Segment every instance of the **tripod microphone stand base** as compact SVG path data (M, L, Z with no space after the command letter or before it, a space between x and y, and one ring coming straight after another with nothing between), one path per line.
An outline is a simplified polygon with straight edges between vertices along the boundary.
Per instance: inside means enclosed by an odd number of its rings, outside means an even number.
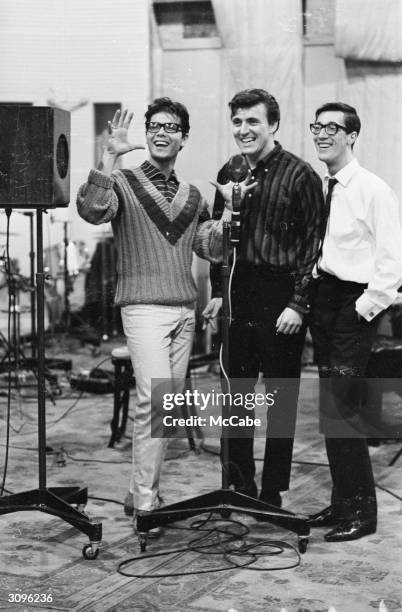
M206 513L215 512L220 514L224 518L228 518L232 512L236 512L251 515L262 521L266 521L277 526L298 533L298 548L301 553L306 553L310 531L307 521L307 516L297 515L259 500L229 489L221 489L161 508L137 517L137 529L141 552L146 551L147 533L152 528Z
M78 487L58 487L40 488L10 495L0 498L0 515L21 511L38 511L57 516L87 535L90 541L82 550L85 559L97 559L102 536L102 523L95 519L89 519L83 510L87 502L88 496L86 488Z

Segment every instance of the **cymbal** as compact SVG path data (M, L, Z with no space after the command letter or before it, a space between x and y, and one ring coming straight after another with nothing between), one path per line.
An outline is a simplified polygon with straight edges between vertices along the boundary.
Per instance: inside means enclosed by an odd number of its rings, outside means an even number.
M113 237L113 233L111 232L97 232L93 234L91 234L95 237L99 238L106 237L104 238L109 238Z
M2 313L7 313L8 315L8 312L12 313L23 314L31 312L31 310L29 306L23 307L16 305L15 307L13 306L9 309L11 310L5 309L0 309L1 314Z

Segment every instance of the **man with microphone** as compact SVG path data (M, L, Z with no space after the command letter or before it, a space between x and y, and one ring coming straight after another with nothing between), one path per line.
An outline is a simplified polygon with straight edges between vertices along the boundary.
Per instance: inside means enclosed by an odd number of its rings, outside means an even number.
M231 289L231 322L229 334L229 376L231 380L242 379L241 387L242 393L253 392L260 371L268 379L292 379L281 383L274 406L268 407L267 434L260 497L262 501L280 507L282 502L280 491L288 490L289 484L302 352L306 330L305 316L309 311L309 292L314 264L318 255L323 224L324 208L321 180L307 163L282 148L275 138L280 119L280 109L274 97L263 89L249 89L237 93L229 103L233 136L249 168L249 181L255 187L242 197L240 216L240 234ZM253 452L253 435L246 437L229 437L229 483L238 491L252 497L258 497ZM203 314L207 322L214 322L222 303L219 265L212 265L211 270L212 297ZM224 210L224 198L219 183L231 186L236 179L230 164L226 163L218 174L213 217L219 220Z

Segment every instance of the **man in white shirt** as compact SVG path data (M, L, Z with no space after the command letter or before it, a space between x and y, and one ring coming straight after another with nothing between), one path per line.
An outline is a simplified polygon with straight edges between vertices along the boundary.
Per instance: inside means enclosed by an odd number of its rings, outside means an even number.
M377 513L375 486L365 433L362 397L363 380L378 324L378 315L392 304L402 283L402 233L400 207L395 194L383 180L360 166L353 153L353 147L360 131L360 120L354 108L344 103L328 103L317 109L315 120L310 126L319 159L327 165L327 172L324 184L328 216L320 255L315 271L316 280L310 326L320 377L324 379L320 395L320 424L325 436L326 449L333 483L331 505L309 519L311 527L334 527L324 536L327 541L344 541L357 539L376 531Z

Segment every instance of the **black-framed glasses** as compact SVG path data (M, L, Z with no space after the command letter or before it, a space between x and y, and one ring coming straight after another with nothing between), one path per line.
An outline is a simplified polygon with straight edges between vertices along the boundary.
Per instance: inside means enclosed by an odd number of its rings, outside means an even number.
M146 123L146 128L147 132L153 133L157 133L162 127L166 133L177 133L178 131L182 131L182 125L172 122L167 122L163 123L150 121Z
M330 122L326 124L322 124L318 122L310 123L310 129L311 133L315 135L319 135L322 129L324 129L327 135L332 136L336 134L341 129L347 132L346 127L336 123L337 122Z

